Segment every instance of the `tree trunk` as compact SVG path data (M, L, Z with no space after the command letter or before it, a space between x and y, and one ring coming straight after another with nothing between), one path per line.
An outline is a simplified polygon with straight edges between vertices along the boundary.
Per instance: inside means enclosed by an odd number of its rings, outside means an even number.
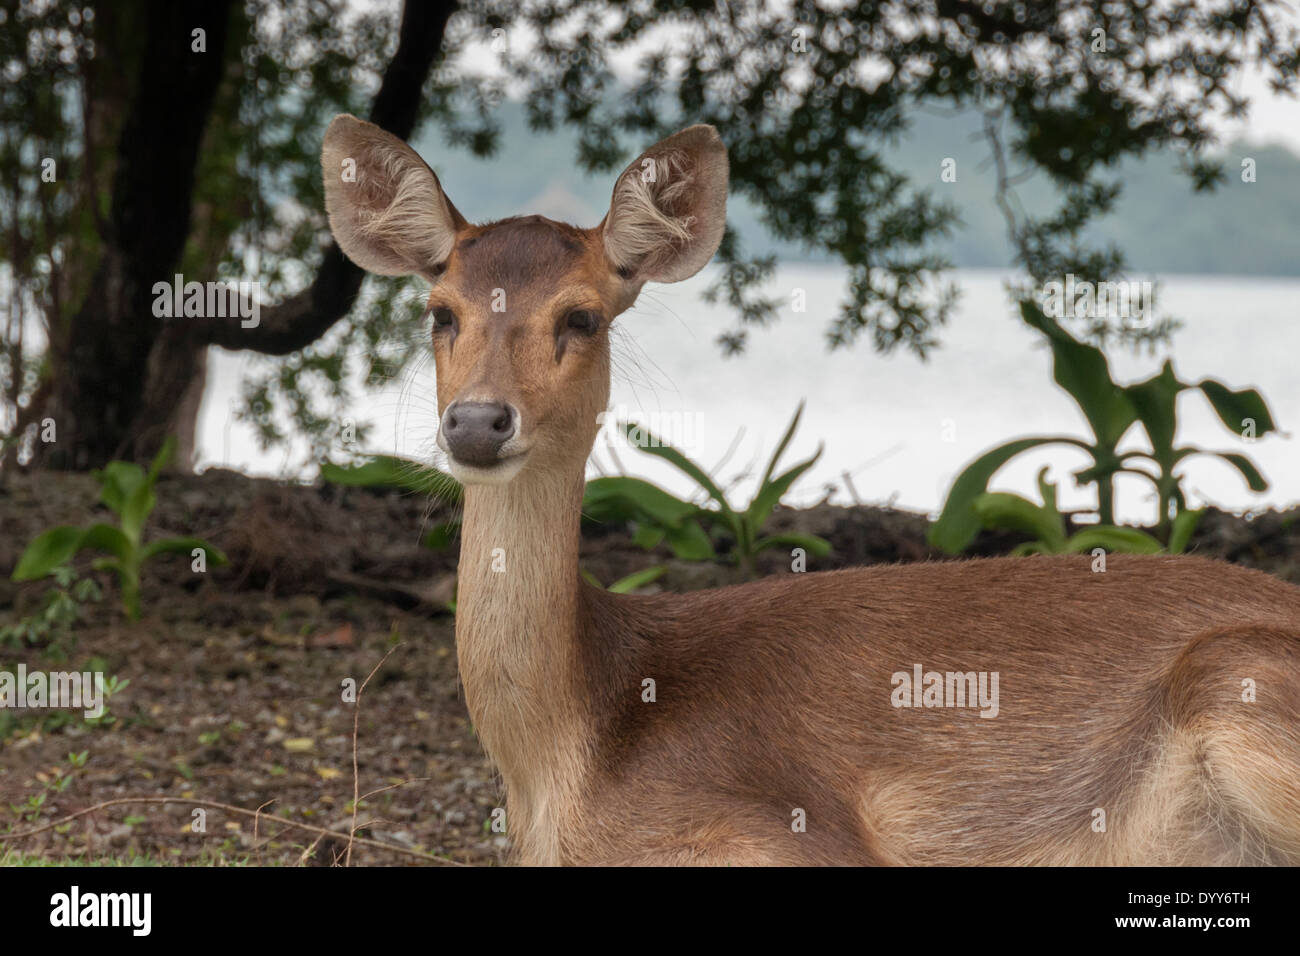
M166 433L140 434L151 359L162 323L153 313L153 284L170 280L172 267L179 260L189 229L193 183L200 141L223 70L230 0L212 0L187 4L156 0L143 7L146 35L130 109L119 139L103 253L82 303L55 336L50 349L52 391L45 415L55 420L57 441L36 444L34 463L48 467L81 470L101 466L117 456L146 457L160 445ZM193 30L205 30L205 52L194 51Z
M52 330L48 399L35 419L54 418L58 440L35 445L34 466L79 470L99 467L115 458L149 460L170 433L179 441L173 467L192 468L209 345L284 355L311 344L351 310L364 274L331 244L310 286L277 306L262 307L259 327L245 330L237 317L158 318L153 315L154 283L171 283L190 228L194 174L200 145L225 67L225 49L231 15L241 15L229 0L209 0L187 4L153 0L144 9L142 49L119 66L140 65L113 166L111 214L103 225L103 252L82 304L67 321ZM453 0L420 0L404 4L398 47L372 104L369 119L403 139L413 134L424 85L440 53L446 24L458 4ZM192 30L206 29L206 53L192 51ZM111 62L113 50L100 51Z

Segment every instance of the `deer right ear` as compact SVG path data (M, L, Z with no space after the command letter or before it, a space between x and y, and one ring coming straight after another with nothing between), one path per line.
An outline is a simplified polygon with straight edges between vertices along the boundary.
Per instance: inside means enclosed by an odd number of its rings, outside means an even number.
M362 269L382 275L420 275L435 282L454 246L456 232L467 224L446 197L434 172L407 144L373 124L344 113L334 118L325 134L321 154L326 208L332 233L343 252Z
M615 186L611 207L602 228L605 254L615 269L630 282L673 282L685 279L700 271L718 249L725 227L725 208L728 185L728 154L715 128L707 125L695 125L676 133L647 150L621 174Z

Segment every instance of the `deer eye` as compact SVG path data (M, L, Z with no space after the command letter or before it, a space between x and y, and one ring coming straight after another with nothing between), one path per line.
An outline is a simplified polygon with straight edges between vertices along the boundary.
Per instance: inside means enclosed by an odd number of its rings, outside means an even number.
M457 325L457 319L455 314L451 309L444 307L435 307L432 311L432 322L434 331L446 331L450 330L454 331Z
M598 330L600 323L600 318L596 313L589 310L576 310L569 313L565 320L565 328L586 335L594 334Z

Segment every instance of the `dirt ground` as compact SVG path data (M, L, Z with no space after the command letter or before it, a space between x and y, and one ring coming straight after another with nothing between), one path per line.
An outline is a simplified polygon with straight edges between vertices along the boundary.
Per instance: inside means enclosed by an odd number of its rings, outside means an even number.
M101 669L128 684L111 697L109 718L98 723L51 710L0 711L0 833L30 830L104 801L144 796L180 797L180 803L111 806L0 848L0 862L38 858L217 864L329 864L341 849L352 819L354 706L341 698L345 679L360 683L390 653L361 696L356 749L360 834L385 846L355 845L354 864L495 863L505 860L508 838L491 830L492 810L502 805L501 787L477 744L458 686L450 599L454 596L455 547L439 552L420 546L423 533L449 516L409 493L289 485L216 470L197 477L162 479L146 538L183 534L205 538L227 553L231 564L195 575L186 559L170 558L145 567L140 621L125 619L112 578L79 559L78 568L103 584L103 599L83 604L79 619L49 646L0 645L0 671ZM8 579L27 540L54 525L109 520L89 475L11 475L0 484L0 626L37 610L50 583L13 584ZM808 570L869 563L939 559L925 543L926 516L896 510L824 506L775 514L772 530L816 532L831 540L835 553ZM1243 519L1211 512L1193 541L1193 550L1260 568L1300 584L1300 509ZM670 566L657 586L684 591L737 581L737 570L725 564L689 564L632 546L625 529L589 528L584 534L583 566L605 584L652 563ZM204 833L190 829L197 801L211 801L263 812L260 819L207 807ZM972 553L1005 553L1018 539L1009 535L984 535ZM296 821L345 835L326 839L275 822ZM759 568L774 573L789 559L773 554Z

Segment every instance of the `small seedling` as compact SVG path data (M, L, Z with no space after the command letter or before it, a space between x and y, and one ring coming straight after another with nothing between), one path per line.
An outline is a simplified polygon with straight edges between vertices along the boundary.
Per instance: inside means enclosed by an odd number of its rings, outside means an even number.
M142 541L143 527L157 503L154 487L161 471L174 452L174 441L169 438L153 461L147 473L137 464L119 461L110 462L105 469L92 473L101 486L101 501L119 517L119 527L100 523L86 528L60 526L42 533L27 546L12 576L15 581L34 580L56 572L84 548L108 552L110 557L96 559L92 566L97 570L111 570L117 573L121 591L123 607L129 619L136 620L140 617L140 572L143 565L158 555L177 553L190 554L197 549L205 553L207 562L216 565L226 564L226 558L219 550L201 539L189 537L165 538L146 543Z

